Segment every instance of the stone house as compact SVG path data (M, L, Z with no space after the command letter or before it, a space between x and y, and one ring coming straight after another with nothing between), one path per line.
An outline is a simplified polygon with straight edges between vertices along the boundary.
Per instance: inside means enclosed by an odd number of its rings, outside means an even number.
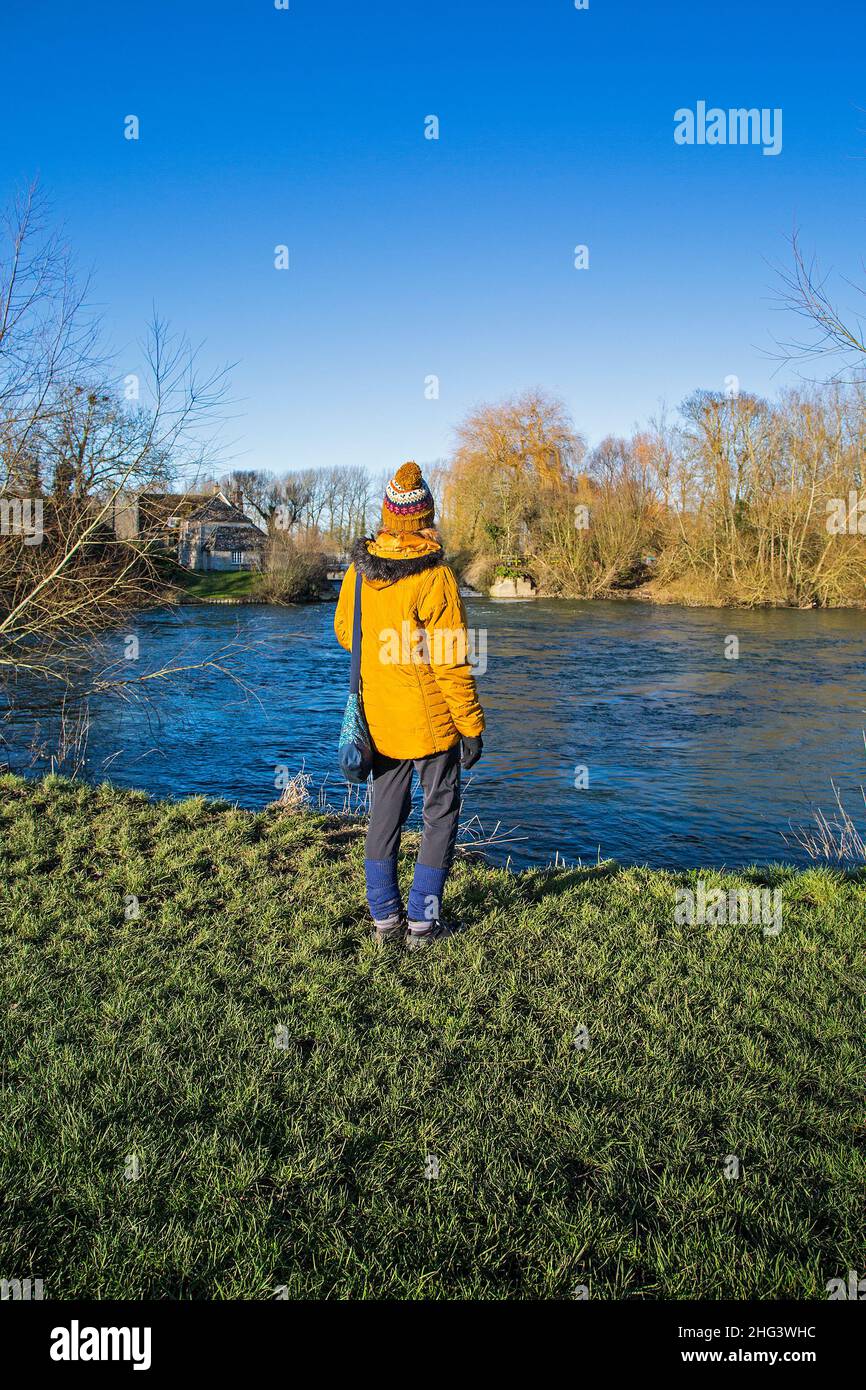
M218 492L178 520L178 561L190 569L207 571L224 570L261 569L267 537L265 533L246 516L239 506Z
M179 494L147 492L125 496L115 504L114 529L119 538L151 541L169 552L184 566L198 571L255 569L261 567L267 538L265 532L244 514L239 496L228 497L216 487L210 494Z

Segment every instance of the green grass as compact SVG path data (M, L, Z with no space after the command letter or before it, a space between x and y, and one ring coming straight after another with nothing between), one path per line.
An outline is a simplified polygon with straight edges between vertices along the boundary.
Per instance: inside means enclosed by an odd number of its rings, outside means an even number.
M194 574L178 565L172 565L168 577L171 583L183 591L186 596L193 599L200 599L216 597L235 598L257 597L261 589L261 576L251 571L228 571L198 572Z
M827 870L767 872L784 894L784 928L775 938L754 927L675 926L674 885L697 877L611 866L513 874L464 859L456 867L448 905L467 929L425 954L376 949L368 939L362 892L363 839L357 826L315 815L250 814L199 799L163 805L138 794L53 779L32 783L0 778L3 1061L0 1121L0 1277L43 1277L46 1297L270 1298L284 1285L290 1297L569 1298L584 1284L593 1298L826 1298L826 1281L864 1264L863 953L866 879ZM729 1153L743 1164L738 1181L722 1174ZM138 897L141 916L125 919L124 895ZM439 1177L427 1180L428 1154L438 1158ZM729 887L745 878L706 874ZM573 1044L583 1026L590 1046Z

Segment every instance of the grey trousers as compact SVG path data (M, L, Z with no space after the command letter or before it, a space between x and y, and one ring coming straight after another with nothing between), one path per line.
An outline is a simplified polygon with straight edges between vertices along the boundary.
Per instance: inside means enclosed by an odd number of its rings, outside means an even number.
M417 863L436 868L451 868L457 836L460 804L460 741L452 749L420 759L396 760L375 753L373 767L372 804L366 838L365 857L369 860L393 859L398 853L401 830L411 811L412 769L417 773L423 792L423 831Z

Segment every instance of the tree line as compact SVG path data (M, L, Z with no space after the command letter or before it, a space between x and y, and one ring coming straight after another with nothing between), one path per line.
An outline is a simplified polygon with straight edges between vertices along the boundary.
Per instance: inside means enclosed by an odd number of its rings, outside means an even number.
M457 446L443 476L442 526L469 581L485 585L495 574L528 573L547 594L584 598L640 589L657 598L692 603L842 606L866 599L866 493L860 506L866 425L866 383L856 380L787 389L773 403L747 392L695 391L671 418L665 412L629 437L608 436L592 449L574 427L562 402L539 390L471 412L457 430Z
M280 475L268 470L234 470L221 476L220 484L225 491L241 494L247 507L257 522L272 535L287 532L310 543L317 539L333 550L342 551L371 525L381 502L381 491L366 468L355 465L337 465L288 471Z

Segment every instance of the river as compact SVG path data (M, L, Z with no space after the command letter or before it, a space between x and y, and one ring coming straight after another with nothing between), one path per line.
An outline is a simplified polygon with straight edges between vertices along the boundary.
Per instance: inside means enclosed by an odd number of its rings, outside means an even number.
M857 611L721 610L663 607L634 602L468 601L467 608L481 662L477 687L489 721L483 758L465 781L464 818L476 835L496 840L488 852L515 867L607 857L659 866L738 865L807 859L782 836L810 820L814 805L831 807L835 780L855 813L865 812L859 786L866 763L862 732L866 722L866 614ZM333 639L333 606L191 606L142 614L124 631L108 638L95 664L114 659L120 677L205 660L228 666L241 685L211 665L147 686L151 699L122 700L108 694L92 700L85 777L144 788L159 798L202 793L255 809L276 798L275 771L306 769L314 794L342 804L345 790L336 769L335 748L345 696L349 659ZM55 745L58 695L22 681L16 692L17 708L3 723L5 766L36 774L47 762L32 750Z

